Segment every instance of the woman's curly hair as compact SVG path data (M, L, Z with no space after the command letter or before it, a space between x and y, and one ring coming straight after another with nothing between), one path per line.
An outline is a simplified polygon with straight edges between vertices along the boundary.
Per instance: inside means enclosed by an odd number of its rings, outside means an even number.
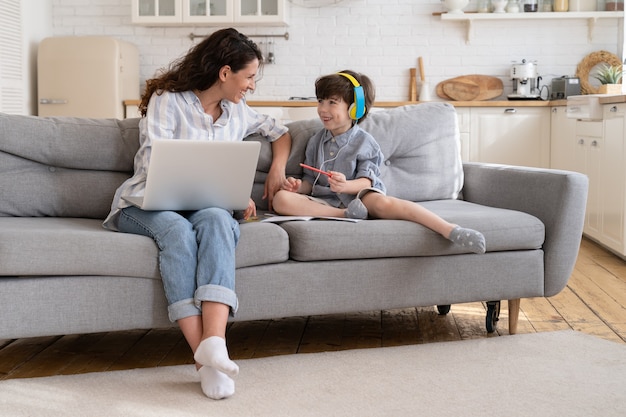
M161 95L163 91L178 92L196 90L203 91L215 84L219 78L219 70L226 65L230 67L233 72L237 72L256 59L262 64L263 57L261 51L253 41L233 28L217 30L207 38L193 47L186 55L171 63L168 69L158 76L146 81L146 89L142 96L139 108L141 115L145 116L150 98L155 92Z

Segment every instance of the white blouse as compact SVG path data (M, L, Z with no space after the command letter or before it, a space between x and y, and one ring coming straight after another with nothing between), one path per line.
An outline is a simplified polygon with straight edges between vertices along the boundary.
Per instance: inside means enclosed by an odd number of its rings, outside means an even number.
M271 143L289 130L270 116L260 114L247 105L243 98L238 104L225 100L221 102L222 114L215 122L210 115L205 113L199 98L192 91L178 92L165 91L161 94L153 94L148 105L146 115L139 122L139 135L140 146L134 158L134 175L123 183L117 190L113 199L111 211L103 223L104 227L113 230L117 230L117 220L121 209L130 206L121 196L143 196L150 159L152 143L155 139L179 139L233 141L240 141L250 134L259 133Z

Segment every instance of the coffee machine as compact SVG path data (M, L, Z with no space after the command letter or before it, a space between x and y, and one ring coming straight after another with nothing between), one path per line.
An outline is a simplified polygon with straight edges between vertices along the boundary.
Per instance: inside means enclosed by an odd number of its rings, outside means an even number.
M513 82L513 93L507 96L509 100L534 100L541 99L539 84L541 78L537 73L537 66L535 62L527 62L524 58L521 63L515 63L512 65L510 74Z

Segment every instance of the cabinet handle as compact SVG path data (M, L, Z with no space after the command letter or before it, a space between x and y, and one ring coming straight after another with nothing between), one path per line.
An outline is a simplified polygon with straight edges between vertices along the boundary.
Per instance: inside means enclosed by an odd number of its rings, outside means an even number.
M585 142L584 139L583 140L582 138L578 140L578 144L580 145L584 145Z
M594 147L598 146L598 141L594 140L591 142L591 146L595 146Z
M67 104L68 102L67 100L63 99L51 99L43 98L39 100L40 105L41 104Z
M514 108L508 108L504 110L504 113L516 113L516 109Z
M610 112L617 112L617 108L618 107L614 106L610 108Z

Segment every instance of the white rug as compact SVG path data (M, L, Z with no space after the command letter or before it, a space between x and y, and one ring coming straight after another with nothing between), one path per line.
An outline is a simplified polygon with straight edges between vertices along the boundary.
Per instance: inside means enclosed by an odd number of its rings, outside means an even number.
M126 417L249 416L325 416L413 416L454 417L493 416L626 417L626 346L572 331L562 331L410 346L282 356L238 361L241 371L236 381L238 391L231 399L213 402L202 395L194 367L190 365L65 376L0 381L0 416Z

